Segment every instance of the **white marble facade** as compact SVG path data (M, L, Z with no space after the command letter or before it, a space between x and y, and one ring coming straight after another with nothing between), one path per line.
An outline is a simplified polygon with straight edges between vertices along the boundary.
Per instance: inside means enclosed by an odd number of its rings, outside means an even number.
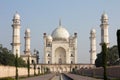
M53 31L51 35L47 35L45 32L43 36L44 38L44 60L45 64L76 64L77 62L77 33L73 33L75 34L73 36L69 34L69 33L61 24L61 22L59 22L59 26Z

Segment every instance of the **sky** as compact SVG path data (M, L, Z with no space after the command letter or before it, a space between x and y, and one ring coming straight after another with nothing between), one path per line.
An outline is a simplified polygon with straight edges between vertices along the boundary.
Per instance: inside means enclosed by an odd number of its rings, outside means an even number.
M116 33L117 29L120 29L120 4L119 6L120 0L11 0L0 0L0 44L1 44L11 50L12 48L10 44L12 41L12 29L11 24L12 26L12 21L13 17L17 10L21 17L21 29L20 33L21 37L21 54L23 54L24 48L24 41L25 31L28 27L31 31L31 51L33 52L34 49L37 49L39 51L40 55L40 62L43 62L43 33L46 32L47 34L51 34L54 29L59 25L59 19L61 19L62 24L68 31L72 36L76 31L78 34L78 63L90 63L90 52L89 54L90 46L90 41L89 39L90 35L90 31L93 27L94 28L96 29L97 49L97 53L99 53L101 49L100 45L99 44L101 39L100 26L100 21L102 13L106 12L108 14L109 20L109 35L110 47L117 44L116 39Z

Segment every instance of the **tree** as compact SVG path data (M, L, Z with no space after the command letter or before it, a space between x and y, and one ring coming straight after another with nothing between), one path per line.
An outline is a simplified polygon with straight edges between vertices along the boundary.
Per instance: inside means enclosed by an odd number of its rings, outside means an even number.
M18 52L17 54L16 52L15 64L16 70L16 74L15 79L18 80ZM17 52L17 50L15 51Z
M28 73L28 77L30 77L30 62L29 57L28 55L27 65Z
M120 29L118 29L117 32L117 42L119 54L119 59L120 57Z
M36 76L36 66L35 61L33 65L34 65L34 76Z
M40 67L38 67L38 75L40 75Z
M18 59L18 66L21 67L27 67L27 65L24 60L20 57Z
M12 54L11 53L7 48L2 48L1 46L0 51L0 64L4 65L8 65L12 66L16 65L14 64L15 58L16 57Z
M120 62L118 52L118 47L115 45L110 48L108 48L107 53L107 65L109 66L116 65L120 65ZM97 58L95 62L96 67L102 67L102 63L103 65L102 60L102 52L101 51L98 55L97 53Z
M16 55L15 57L14 54L13 55L11 51L4 47L0 46L0 64L3 65L7 66L7 65L11 66L15 66L15 59ZM26 67L27 66L24 60L20 57L18 59L18 67Z
M103 59L102 60L104 72L104 80L107 80L107 74L106 70L107 64L107 50L106 43L103 43L102 46L102 57Z
M39 51L37 51L36 54L36 59L38 65L39 62Z
M46 72L44 73L50 73L50 70L47 66L46 68Z
M40 63L39 62L39 58L40 60L39 55L39 51L35 49L34 48L34 53L36 56L36 64Z
M120 60L119 61L119 56L118 47L116 46L112 46L114 47L108 48L108 52L107 55L108 53L107 58L107 63L109 66L116 65L120 65L120 63L118 63Z
M102 53L98 53L100 54L97 54L97 60L96 58L95 63L96 67L101 67L102 65Z

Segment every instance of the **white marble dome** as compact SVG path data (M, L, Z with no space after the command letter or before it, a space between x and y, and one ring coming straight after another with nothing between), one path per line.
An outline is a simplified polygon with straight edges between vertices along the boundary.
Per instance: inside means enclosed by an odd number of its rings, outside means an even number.
M15 19L20 19L20 15L16 12L14 16L12 17Z
M69 33L64 27L60 26L59 27L55 29L52 33L53 40L67 40L69 37Z

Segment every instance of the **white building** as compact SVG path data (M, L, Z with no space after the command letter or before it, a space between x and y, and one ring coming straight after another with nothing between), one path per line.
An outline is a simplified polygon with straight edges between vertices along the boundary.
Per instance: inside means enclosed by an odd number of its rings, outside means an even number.
M70 36L69 32L61 25L61 22L59 22L59 26L53 31L51 35L46 35L48 34L44 33L44 56L45 64L76 64L77 62L77 33L74 33L74 36Z
M92 64L78 64L77 61L77 33L74 33L74 35L70 35L68 31L61 25L61 21L59 22L59 26L53 31L51 35L46 35L48 34L44 33L44 58L45 64L37 64L36 67L41 69L41 73L44 73L44 69L47 68L49 68L51 72L71 72L73 69L78 68L76 69L85 68L92 68L96 67ZM29 57L30 63L30 64L34 64L38 63L38 51L35 51L33 55L30 48L31 44L31 40L30 29L26 29L25 31L25 35L24 40L25 38L24 54L20 55L20 15L17 13L16 13L13 18L13 22L12 26L13 28L12 41L11 46L12 44L12 51L14 55L18 54L18 57L20 57L27 63ZM33 67L33 65L30 66Z

